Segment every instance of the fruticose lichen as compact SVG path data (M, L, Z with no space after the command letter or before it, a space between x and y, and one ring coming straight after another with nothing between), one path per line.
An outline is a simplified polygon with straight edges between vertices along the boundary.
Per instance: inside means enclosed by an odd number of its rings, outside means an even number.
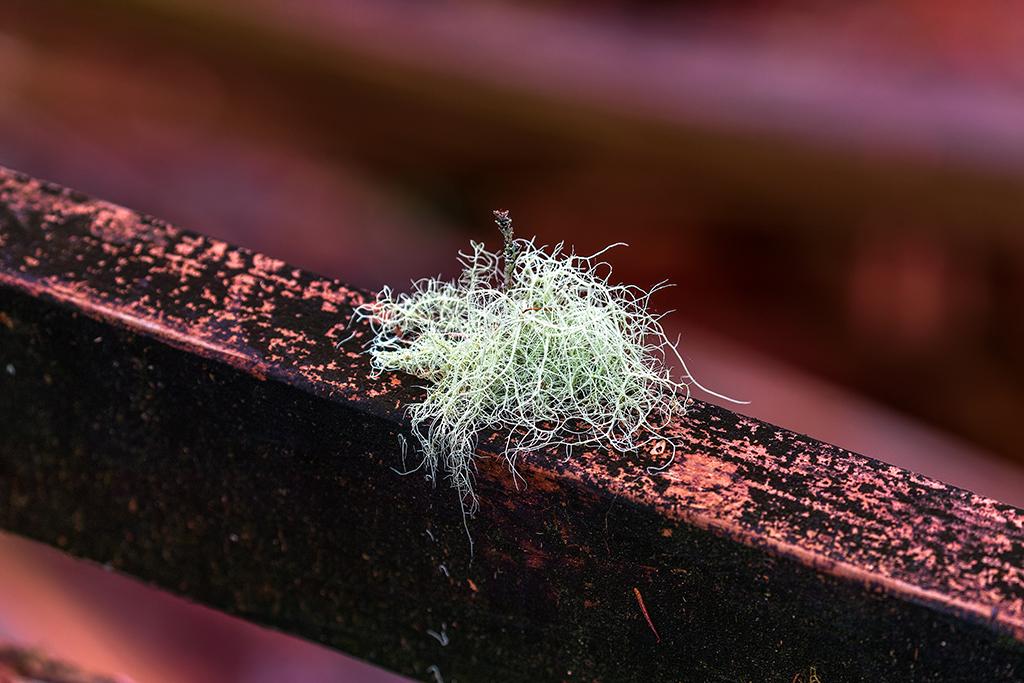
M421 466L435 479L440 467L460 496L465 514L472 514L479 504L473 489L474 459L479 435L484 429L507 432L504 454L513 475L519 457L541 449L603 447L626 453L658 441L667 442L674 458L675 445L660 433L662 426L690 406L690 384L695 384L675 344L667 338L659 316L649 310L651 295L668 285L661 283L648 290L636 286L610 283L611 266L598 258L616 244L591 256L579 256L560 243L551 248L536 245L533 240L513 239L507 212L494 212L507 242L503 253L489 251L480 243L471 243L470 253L460 253L461 276L450 282L431 277L413 282L411 292L396 295L386 286L373 303L357 308L357 318L368 321L375 333L368 347L375 371L403 371L427 381L425 397L406 409L422 454ZM668 364L671 357L679 362L686 376L674 380Z

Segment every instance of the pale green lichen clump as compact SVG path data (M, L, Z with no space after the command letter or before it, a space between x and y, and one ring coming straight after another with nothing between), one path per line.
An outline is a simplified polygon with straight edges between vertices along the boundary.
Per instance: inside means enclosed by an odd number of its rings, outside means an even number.
M610 283L611 267L598 256L579 256L559 244L550 249L536 246L533 240L513 240L506 212L495 212L508 239L503 255L471 242L471 252L459 254L464 271L453 283L431 278L414 282L411 292L396 295L386 287L374 303L359 308L357 316L370 322L375 334L368 348L376 371L402 371L428 381L424 400L407 406L413 432L422 450L422 466L435 479L439 467L458 491L465 513L473 514L478 504L473 489L474 455L481 430L507 430L505 456L513 474L518 457L541 449L601 447L626 452L663 439L659 428L688 409L691 378L674 344L666 336L658 316L649 311L650 296L665 284L649 289ZM673 378L667 363L669 355L679 360L686 374L682 381Z

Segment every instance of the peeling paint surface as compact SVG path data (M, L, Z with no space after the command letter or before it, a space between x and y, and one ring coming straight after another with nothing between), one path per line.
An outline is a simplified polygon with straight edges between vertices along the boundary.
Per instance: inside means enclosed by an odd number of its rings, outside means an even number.
M682 447L672 466L649 476L643 468L665 458L664 454L585 452L566 460L561 453L538 453L519 466L528 489L486 501L481 514L497 518L516 509L515 494L536 502L562 492L567 499L613 500L652 512L660 519L658 537L669 543L685 528L697 528L836 578L979 623L1020 641L1024 640L1024 511L762 422L698 402L688 416L668 429ZM1 171L0 184L0 283L185 351L219 361L262 380L275 381L401 424L403 406L418 395L410 378L394 375L372 376L367 358L359 353L367 329L350 325L352 307L367 301L367 294L291 267L281 261L175 228L161 221L9 171ZM482 440L478 475L487 492L514 487L498 455L503 435L493 435ZM556 561L549 552L526 538L519 543L527 566L536 570ZM481 578L465 579L475 597ZM339 350L334 344L353 335Z
M331 343L345 337L352 307L365 301L365 294L330 280L289 268L281 261L215 240L186 232L156 219L9 171L0 172L0 201L4 206L4 231L19 230L19 234L0 234L0 245L7 244L0 282L71 305L94 317L118 324L262 376L300 384L324 396L379 406L366 400L392 387L388 379L370 380L368 363L358 352L359 331L341 354L334 351Z

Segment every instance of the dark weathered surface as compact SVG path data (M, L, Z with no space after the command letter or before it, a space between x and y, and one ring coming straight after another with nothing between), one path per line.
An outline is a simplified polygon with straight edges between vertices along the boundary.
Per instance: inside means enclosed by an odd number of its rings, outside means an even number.
M482 448L478 486L482 509L471 525L477 548L472 563L456 501L443 485L433 489L420 475L397 477L403 404L416 394L407 378L389 375L373 380L355 338L340 353L333 348L361 294L281 263L6 171L0 178L0 364L0 525L130 573L232 613L331 645L410 675L429 679L434 664L446 680L789 680L813 666L822 680L1018 680L1024 677L1024 512L885 464L702 403L673 430L687 447L661 475L643 474L653 454L583 453L564 463L557 454L538 453L521 467L529 488L516 492L491 439Z

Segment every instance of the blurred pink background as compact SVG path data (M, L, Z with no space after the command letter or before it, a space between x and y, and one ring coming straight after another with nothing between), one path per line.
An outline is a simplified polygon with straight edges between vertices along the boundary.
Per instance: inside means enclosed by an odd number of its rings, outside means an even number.
M691 368L703 384L752 402L740 411L1019 506L1024 506L1024 458L1016 444L1015 422L1024 407L1024 201L1024 7L1016 3L891 0L887 2L551 2L348 0L134 0L85 3L42 0L0 6L0 163L75 187L364 287L404 286L411 277L455 272L455 252L473 238L498 243L488 210L509 207L521 235L572 243L585 253L622 239L632 246L610 254L619 277L646 286L667 277L680 285L659 297ZM0 638L37 644L73 661L149 681L372 680L358 661L199 608L10 536L0 536Z

